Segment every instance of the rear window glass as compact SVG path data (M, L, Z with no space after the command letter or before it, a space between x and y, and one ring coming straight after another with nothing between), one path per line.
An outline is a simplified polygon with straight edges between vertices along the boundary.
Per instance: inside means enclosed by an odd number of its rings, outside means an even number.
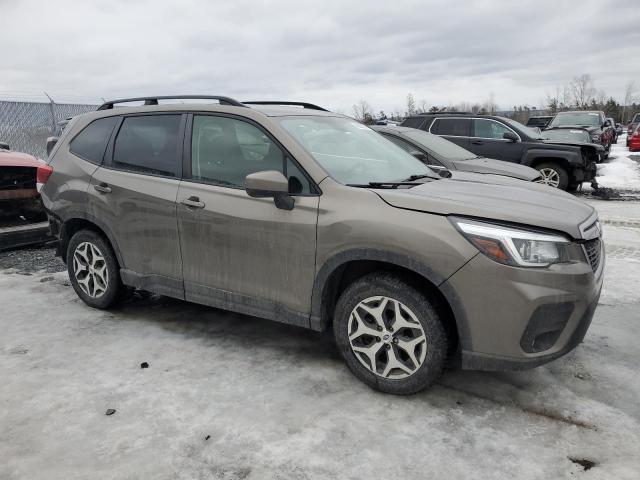
M181 115L150 115L148 116L138 116L125 118L115 141L112 166L120 169L149 174L172 177L179 176L178 153L178 136L181 119Z
M424 122L424 118L422 117L409 117L402 122L401 126L411 128L419 128L422 124Z
M92 163L101 164L108 143L114 127L118 121L118 117L108 117L93 121L80 132L70 143L70 151L76 155Z
M438 135L453 136L463 136L465 137L470 135L470 120L462 118L439 118L435 120L430 132Z

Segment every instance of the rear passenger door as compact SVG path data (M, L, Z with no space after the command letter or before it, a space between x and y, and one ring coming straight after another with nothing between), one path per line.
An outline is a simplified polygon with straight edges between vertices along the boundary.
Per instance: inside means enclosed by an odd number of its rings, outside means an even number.
M176 199L181 171L181 161L186 115L171 112L154 114L132 115L122 117L108 146L103 164L93 175L88 193L92 215L101 220L111 232L115 239L123 261L123 281L162 294L183 298L182 269L176 217Z
M467 118L457 117L438 117L440 118L435 118L430 127L429 132L441 136L466 149L473 151L475 151L469 147L469 138L471 130L471 120Z
M186 151L183 178L179 189L177 210L183 265L186 300L308 327L315 265L316 233L319 197L317 188L286 150L259 125L240 117L211 114L193 114L187 125ZM286 210L277 208L272 198L252 198L244 190L244 180L248 174L267 170L281 171L289 180L290 193L295 199L294 209Z
M504 133L510 132L520 137L516 132L504 124L492 119L479 119L477 118L472 120L473 131L469 149L470 150L480 156L517 163L520 163L523 151L523 146L521 140L515 142L503 138Z

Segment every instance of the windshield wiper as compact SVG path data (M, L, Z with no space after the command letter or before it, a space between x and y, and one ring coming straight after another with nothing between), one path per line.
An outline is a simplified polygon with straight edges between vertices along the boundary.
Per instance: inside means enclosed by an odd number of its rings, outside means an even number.
M404 182L409 181L409 182L426 178L431 178L436 179L439 177L429 174L416 174L409 176L407 179L403 180Z
M422 182L402 181L397 182L369 182L365 184L348 184L346 185L352 187L367 188L398 188L398 186L408 185L413 186L422 185Z

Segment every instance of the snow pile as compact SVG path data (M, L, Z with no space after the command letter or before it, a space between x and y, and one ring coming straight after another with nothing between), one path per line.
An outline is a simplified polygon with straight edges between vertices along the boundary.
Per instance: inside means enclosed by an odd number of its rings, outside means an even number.
M609 163L598 164L597 178L598 184L603 187L625 190L640 190L640 162L630 158L630 153L626 145L626 135L621 135L618 140L618 144L613 144L611 150Z

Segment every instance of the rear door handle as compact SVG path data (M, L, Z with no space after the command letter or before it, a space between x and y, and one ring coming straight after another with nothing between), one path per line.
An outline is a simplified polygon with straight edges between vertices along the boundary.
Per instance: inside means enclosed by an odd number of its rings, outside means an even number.
M205 207L205 203L200 201L200 199L196 196L192 196L190 197L182 200L181 203L186 206L192 208L196 208L200 209Z
M475 140L471 142L472 144L477 145L483 145L484 143L483 141L479 140Z
M98 184L94 184L94 186L93 186L95 190L101 193L111 193L112 191L108 184L102 182Z

